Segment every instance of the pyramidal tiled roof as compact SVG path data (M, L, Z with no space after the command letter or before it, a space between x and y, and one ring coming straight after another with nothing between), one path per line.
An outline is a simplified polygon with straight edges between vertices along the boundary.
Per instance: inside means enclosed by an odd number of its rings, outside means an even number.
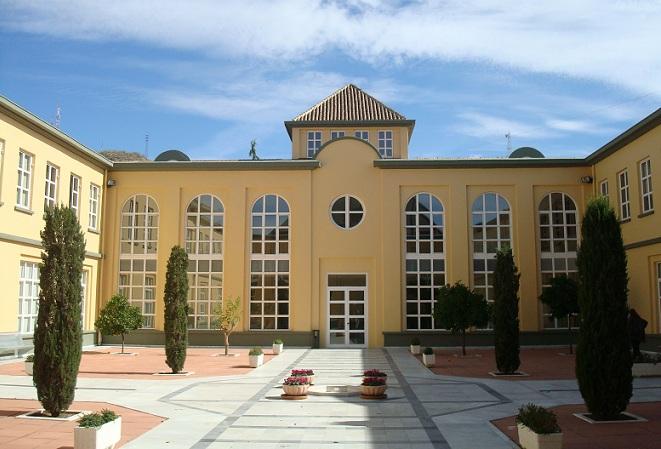
M333 93L329 96L306 111L292 119L293 122L300 121L391 121L406 120L406 117L387 106L375 98L365 92L353 84L348 84Z

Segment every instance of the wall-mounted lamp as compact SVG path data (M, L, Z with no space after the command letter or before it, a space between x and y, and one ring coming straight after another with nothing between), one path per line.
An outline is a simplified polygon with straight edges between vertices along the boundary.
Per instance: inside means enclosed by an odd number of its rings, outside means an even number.
M580 182L584 184L592 184L593 182L593 177L591 176L583 176L580 178Z
M111 178L107 180L107 187L109 187L110 188L115 186L116 184L116 180Z

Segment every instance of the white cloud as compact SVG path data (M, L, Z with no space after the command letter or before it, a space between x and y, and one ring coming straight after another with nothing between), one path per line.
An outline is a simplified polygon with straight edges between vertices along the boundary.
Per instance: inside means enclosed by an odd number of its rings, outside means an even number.
M521 121L503 118L483 113L475 112L460 113L458 117L464 121L455 127L455 130L472 137L491 139L501 139L504 143L508 132L514 137L529 139L549 138L558 135L545 127L536 126L528 124Z
M29 2L14 0L0 1L4 13L0 21L3 27L37 33L80 39L125 40L172 48L203 52L211 56L242 60L255 57L282 64L292 61L301 61L329 50L338 50L363 61L380 64L412 59L430 59L444 61L477 61L527 72L550 73L615 84L639 92L653 92L661 97L661 53L657 50L661 37L661 2L570 0L523 2L511 0L436 1L431 0L406 3L370 0L331 1L313 0L262 0L247 2L188 1L118 0L111 2L92 2L84 0L33 0Z

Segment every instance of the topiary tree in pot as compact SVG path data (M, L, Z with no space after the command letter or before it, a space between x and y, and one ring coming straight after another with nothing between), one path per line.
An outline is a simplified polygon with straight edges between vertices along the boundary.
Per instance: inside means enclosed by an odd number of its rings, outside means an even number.
M470 289L461 282L458 282L451 286L448 284L439 288L434 309L434 317L440 328L448 329L454 334L460 333L462 337L462 355L466 355L466 332L468 328L485 326L488 322L489 316L487 302L483 296Z
M178 373L183 369L186 358L188 338L188 307L187 303L188 289L188 279L187 275L188 259L186 251L181 246L174 246L171 251L167 266L164 299L164 320L165 342L166 362L174 374Z
M578 285L573 279L569 278L565 275L560 275L551 279L550 285L544 288L539 298L541 302L550 308L551 316L556 319L567 319L568 324L569 346L569 353L573 355L572 333L571 316L579 313L578 294Z
M626 409L632 394L632 360L627 323L627 306L628 284L627 263L620 226L614 211L604 197L589 201L581 228L582 238L577 260L579 281L578 297L581 314L581 322L577 346L576 373L580 391L588 409L594 418L602 420L615 418Z
M36 387L38 398L45 410L55 417L68 408L74 399L76 382L81 358L82 346L81 311L81 279L82 267L85 256L85 240L74 211L67 207L56 206L45 209L45 226L41 233L43 249L40 270L40 289L37 321L34 333L34 353L33 382Z
M511 248L501 248L496 254L496 262L493 285L494 291L493 318L495 346L495 353L497 368L500 373L509 374L515 373L520 365L519 322L519 299L518 295L519 283L519 273L514 261Z
M139 308L131 305L126 297L120 294L115 294L100 312L99 316L95 322L95 328L100 331L103 335L121 335L121 354L124 354L125 336L132 331L141 327L143 318Z

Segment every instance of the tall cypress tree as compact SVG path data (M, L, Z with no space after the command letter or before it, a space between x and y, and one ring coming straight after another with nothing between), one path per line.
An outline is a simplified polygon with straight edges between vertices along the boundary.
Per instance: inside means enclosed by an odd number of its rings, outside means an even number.
M165 339L166 361L173 373L178 373L182 370L185 363L188 339L188 331L187 327L188 317L188 307L187 303L188 289L188 280L187 276L188 258L185 250L179 246L174 246L171 251L167 266L164 303L165 303Z
M36 387L38 398L45 410L55 417L68 408L74 399L76 382L81 358L82 344L81 315L81 281L82 267L85 256L85 240L75 213L68 207L56 206L45 210L45 227L41 232L43 249L40 270L40 287L38 315L34 335L34 361L33 382Z
M494 324L495 352L497 368L500 373L511 374L517 371L520 365L520 358L518 304L519 274L514 261L511 248L501 248L496 255L496 264L493 283L494 293Z
M627 262L619 223L607 200L602 197L589 202L582 225L582 239L578 254L579 298L581 321L576 354L576 374L582 396L590 413L597 419L613 419L626 409L632 394L632 361L627 324L627 303L628 287Z

